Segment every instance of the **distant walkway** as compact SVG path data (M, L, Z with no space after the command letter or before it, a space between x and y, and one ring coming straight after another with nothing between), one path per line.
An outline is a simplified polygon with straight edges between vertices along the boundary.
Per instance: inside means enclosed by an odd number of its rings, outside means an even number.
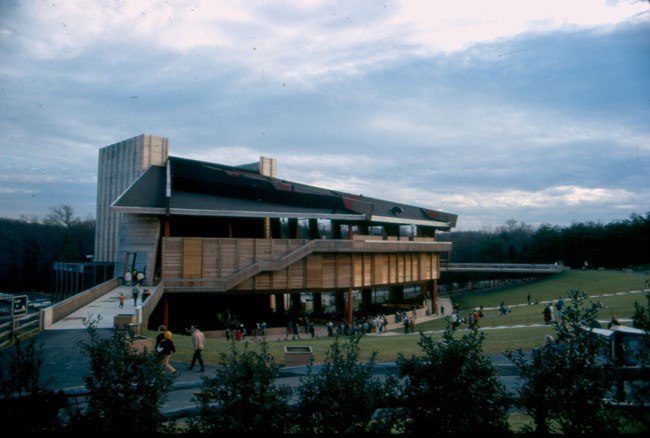
M134 305L132 294L133 286L119 286L83 307L73 312L68 316L53 324L48 330L86 329L85 322L88 318L98 319L97 328L114 328L115 317L119 315L131 315L136 316L140 310L142 293L146 289L152 289L152 287L142 286L138 286L139 292L137 301L137 305ZM123 308L119 306L119 293L123 293L125 297Z

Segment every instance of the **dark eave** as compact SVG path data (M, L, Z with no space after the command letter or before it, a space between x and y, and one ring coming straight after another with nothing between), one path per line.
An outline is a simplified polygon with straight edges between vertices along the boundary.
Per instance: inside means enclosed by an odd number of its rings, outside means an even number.
M168 167L151 166L111 206L114 211L144 214L234 217L263 217L314 218L336 220L348 222L363 221L379 225L384 224L416 225L445 229L454 228L457 219L456 215L404 204L330 190L265 176L250 170L254 166L236 167L179 158L169 156Z

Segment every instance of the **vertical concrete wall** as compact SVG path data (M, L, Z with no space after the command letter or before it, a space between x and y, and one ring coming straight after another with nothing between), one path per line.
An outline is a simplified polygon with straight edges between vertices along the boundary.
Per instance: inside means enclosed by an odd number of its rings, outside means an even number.
M112 212L109 206L151 165L165 165L168 155L168 139L166 138L143 134L99 149L99 155L97 189L97 202L95 248L94 262L117 262L122 213ZM116 275L122 274L116 271Z

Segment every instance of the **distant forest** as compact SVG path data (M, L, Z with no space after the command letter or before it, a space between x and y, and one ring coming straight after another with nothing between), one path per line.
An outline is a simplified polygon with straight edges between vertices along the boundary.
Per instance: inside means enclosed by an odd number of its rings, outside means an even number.
M643 216L635 214L628 219L614 221L606 224L593 222L572 224L568 228L546 224L536 228L521 222L510 220L493 231L457 231L437 233L436 239L453 243L449 261L456 263L528 263L551 264L556 262L575 269L622 269L635 268L650 263L650 211ZM88 262L94 251L95 218L75 218L73 208L66 205L51 207L51 214L41 220L36 218L6 219L0 218L0 292L51 292L53 288L53 262Z

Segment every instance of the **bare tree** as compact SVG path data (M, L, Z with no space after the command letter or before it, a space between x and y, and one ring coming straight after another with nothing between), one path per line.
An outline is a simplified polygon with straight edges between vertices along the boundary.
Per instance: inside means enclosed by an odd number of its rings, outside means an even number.
M74 225L78 223L79 219L74 217L74 210L72 206L63 204L58 205L50 207L51 213L44 218L43 223L47 225L51 225L60 226L69 229Z

